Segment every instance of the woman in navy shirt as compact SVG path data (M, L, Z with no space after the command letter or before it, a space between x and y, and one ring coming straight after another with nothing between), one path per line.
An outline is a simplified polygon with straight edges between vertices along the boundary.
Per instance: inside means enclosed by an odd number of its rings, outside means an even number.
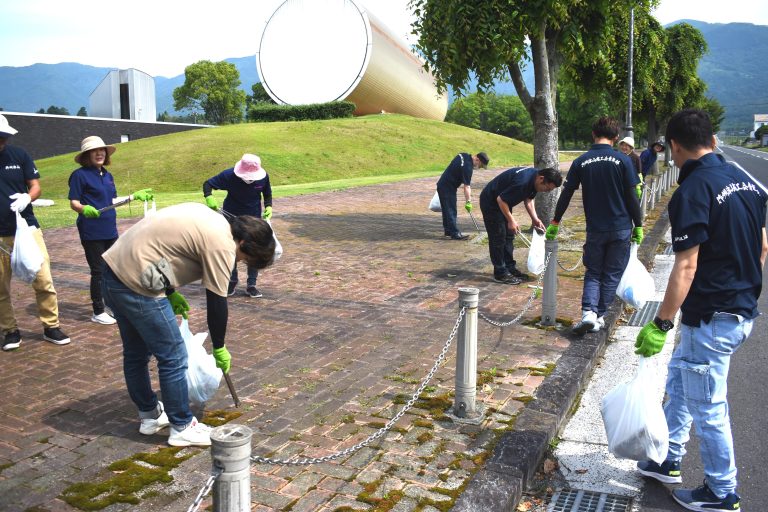
M99 136L89 136L82 140L81 150L73 159L82 166L70 174L69 183L70 188L68 196L71 208L78 213L77 226L91 274L90 289L93 311L92 322L111 326L116 320L106 312L101 289L102 275L104 264L102 254L113 245L118 237L115 208L99 213L99 209L111 205L118 197L113 177L104 166L111 164L111 156L116 150L115 146L105 144ZM128 199L151 200L153 196L150 188L135 192Z

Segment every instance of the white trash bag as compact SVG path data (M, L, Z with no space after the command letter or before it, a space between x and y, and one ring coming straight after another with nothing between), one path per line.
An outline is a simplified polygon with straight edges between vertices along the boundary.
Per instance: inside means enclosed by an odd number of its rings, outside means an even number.
M17 212L15 212L17 225L15 235L14 244L11 256L11 266L12 274L26 283L32 283L35 279L42 266L44 261L44 257L41 250L36 241L34 234L37 228L33 226L29 226L24 218Z
M668 428L660 397L653 391L653 384L658 378L653 372L645 357L640 357L637 373L632 380L618 385L602 399L601 412L608 442L608 449L615 457L640 461L652 460L659 464L665 460L668 449Z
M278 261L281 257L283 253L283 248L281 244L276 236L275 231L270 219L266 222L272 227L273 237L275 244L275 249L273 262Z
M539 275L544 271L546 258L545 243L545 235L534 228L529 248L527 264L528 270L535 275Z
M652 300L655 294L655 284L652 277L637 256L638 249L638 245L633 242L630 249L630 257L626 268L618 285L616 292L617 296L627 304L637 309L641 309L647 301Z
M188 368L186 373L189 399L195 405L202 405L213 397L218 389L223 373L216 365L216 361L212 354L208 354L203 344L208 334L207 332L198 333L193 335L189 329L188 320L183 318L179 327L181 335L184 340L188 356Z
M441 212L441 206L439 198L438 192L436 191L429 204L429 210L430 210L434 212Z
M144 211L144 217L148 217L154 216L157 210L155 200L154 202L154 198L151 202L151 206L150 206L148 201L144 201L143 203Z

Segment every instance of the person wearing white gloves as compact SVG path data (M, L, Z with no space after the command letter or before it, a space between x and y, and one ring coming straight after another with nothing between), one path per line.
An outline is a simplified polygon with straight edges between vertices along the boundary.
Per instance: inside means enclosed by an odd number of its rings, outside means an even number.
M39 228L39 224L34 215L33 208L30 203L41 195L39 173L33 161L26 151L18 147L7 145L8 139L17 133L4 116L0 114L0 243L3 250L0 250L0 329L2 336L2 350L7 351L18 349L22 340L11 302L11 265L10 256L15 240L17 212L31 226ZM57 295L52 282L49 257L43 238L41 229L37 229L33 233L44 259L41 268L32 284L36 297L39 317L43 326L43 339L57 345L66 345L72 340L60 330L59 322Z

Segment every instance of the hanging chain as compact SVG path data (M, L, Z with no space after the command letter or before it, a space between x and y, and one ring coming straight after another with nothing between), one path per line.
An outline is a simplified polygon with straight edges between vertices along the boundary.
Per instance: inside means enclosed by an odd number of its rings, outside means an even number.
M536 285L522 311L513 319L507 322L498 322L491 319L478 310L479 317L491 324L498 327L504 327L509 326L519 321L528 310L529 310L537 296L539 290L542 289L542 282L549 264L552 253L551 251L547 253L544 265L544 268L538 277Z
M212 488L215 481L223 472L223 468L215 467L213 471L193 502L188 509L187 512L196 512L198 509L203 499L208 495Z
M564 271L569 272L571 272L577 269L582 262L583 258L583 254L581 255L580 255L578 260L575 265L571 268L567 268L561 263L559 259L557 259L558 266Z
M331 461L353 453L380 438L394 426L397 422L416 402L434 375L445 358L451 344L466 313L467 308L462 306L455 324L445 344L431 369L410 399L399 412L380 429L363 441L351 447L336 453L330 455L317 458L289 459L283 460L257 456L251 456L251 462L256 463L295 466L317 464Z

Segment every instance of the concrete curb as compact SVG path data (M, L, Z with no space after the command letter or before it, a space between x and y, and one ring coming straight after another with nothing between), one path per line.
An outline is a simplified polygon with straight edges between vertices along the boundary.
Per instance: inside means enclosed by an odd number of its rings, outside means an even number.
M526 405L517 416L514 430L504 434L494 448L493 452L484 465L472 478L452 509L455 512L486 512L515 510L524 490L530 487L532 479L543 460L551 441L559 435L579 394L584 390L599 357L604 353L609 336L619 317L623 306L620 301L615 301L606 315L606 328L594 336L574 337L572 343L558 361L555 369L536 390L535 400ZM655 222L638 251L638 257L646 266L653 262L657 248L669 226L668 214L665 208L659 219Z

